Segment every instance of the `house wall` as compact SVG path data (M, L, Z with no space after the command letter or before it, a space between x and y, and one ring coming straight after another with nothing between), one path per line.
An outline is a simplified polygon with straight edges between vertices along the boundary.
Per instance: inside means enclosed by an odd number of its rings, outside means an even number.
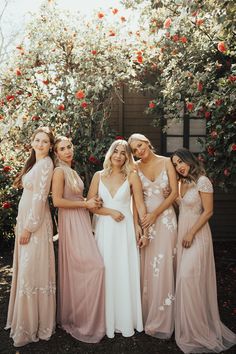
M127 87L122 89L121 95L122 101L117 98L114 99L112 114L110 120L111 127L116 130L118 134L123 136L127 139L132 133L142 133L150 139L158 154L163 154L163 143L164 141L161 129L152 126L152 118L144 113L145 107L146 109L151 98L129 91ZM210 221L211 228L214 240L223 240L236 239L236 190L232 191L229 194L219 190L215 190L214 197L214 214Z

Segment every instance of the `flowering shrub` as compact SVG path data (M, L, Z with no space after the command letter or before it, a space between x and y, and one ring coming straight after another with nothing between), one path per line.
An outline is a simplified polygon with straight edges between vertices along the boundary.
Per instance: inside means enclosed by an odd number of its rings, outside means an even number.
M176 120L191 117L197 117L206 119L207 134L205 144L205 151L199 158L203 160L208 173L215 185L227 190L236 186L236 157L234 148L236 133L236 74L234 16L236 9L236 4L234 0L226 1L219 0L213 1L192 0L188 1L182 0L167 0L155 1L129 0L122 2L129 7L140 7L142 11L141 22L147 25L140 34L140 40L139 47L142 52L143 64L140 68L139 75L140 88L152 95L153 99L147 108L147 112L154 115L154 124L159 125L165 120Z

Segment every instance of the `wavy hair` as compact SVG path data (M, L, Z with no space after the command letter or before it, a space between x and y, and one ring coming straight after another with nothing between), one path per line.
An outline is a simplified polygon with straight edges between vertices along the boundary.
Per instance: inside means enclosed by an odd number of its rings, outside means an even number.
M147 143L149 148L150 148L154 153L155 149L148 138L144 135L139 133L135 133L131 135L128 139L128 143L131 148L131 143L134 141L141 141Z
M29 172L36 162L36 157L34 149L32 147L31 152L29 157L26 161L24 166L20 172L16 177L13 183L13 186L16 188L22 188L22 177L28 172ZM34 132L31 138L31 142L33 142L35 138L38 133L45 133L49 138L51 146L53 147L54 143L54 136L52 130L48 127L38 127ZM52 149L50 150L49 151L49 156L54 162L54 154Z
M106 154L105 159L103 164L104 170L104 175L107 176L111 174L112 172L112 168L111 157L117 147L117 146L122 145L125 149L126 160L121 169L121 172L127 177L130 173L132 171L134 162L130 147L128 143L124 140L118 139L113 142Z
M57 155L56 156L59 143L63 141L67 141L71 143L73 149L73 145L70 139L64 136L57 136L55 140L54 147L55 156L54 161L56 167L60 167L63 171L64 172L64 176L66 183L69 187L74 193L79 193L80 191L79 185L78 182L78 175L76 171L66 163L64 161L60 160L58 156Z
M190 166L189 175L186 177L181 176L176 170L178 178L179 179L185 182L192 182L192 181L196 183L200 176L205 175L206 175L205 169L204 168L201 162L197 159L195 155L187 149L185 148L180 148L175 151L172 154L170 158L173 165L173 157L176 156L180 158L183 162Z

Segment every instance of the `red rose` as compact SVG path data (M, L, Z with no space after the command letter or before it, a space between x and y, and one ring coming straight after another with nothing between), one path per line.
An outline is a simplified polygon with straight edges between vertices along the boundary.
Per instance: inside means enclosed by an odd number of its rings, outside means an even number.
M198 19L197 21L196 19L196 24L197 26L201 26L204 22L204 20L202 19Z
M213 139L216 139L218 135L216 131L212 131L211 134L210 134Z
M229 176L230 174L230 173L229 169L225 168L227 169L224 169L224 174L225 176Z
M7 95L6 98L7 101L10 102L14 100L15 96L13 95Z
M95 50L91 50L91 53L94 55L98 54L97 53L97 51Z
M99 160L94 156L92 154L89 158L89 161L93 164L99 164Z
M179 40L179 36L176 34L172 36L172 40L175 42L177 42Z
M47 79L48 80L44 80L42 81L44 85L48 85L49 84L49 80Z
M143 63L143 59L142 55L138 55L137 57L137 61L140 63Z
M19 76L23 75L22 74L20 70L18 68L16 71L16 75Z
M232 144L231 149L231 151L236 151L236 144L234 144L236 143Z
M81 107L85 109L85 107L86 109L88 105L87 102L83 101L82 103L81 101Z
M215 102L216 106L220 106L223 102L223 100L221 99L217 99Z
M152 109L156 107L156 104L152 101L150 101L149 104L149 108L151 108Z
M32 121L36 121L40 120L40 117L38 116L32 116Z
M205 113L205 117L206 119L210 119L211 116L211 112L207 111Z
M124 140L124 137L119 135L115 137L115 140Z
M233 83L235 80L236 82L236 75L231 75L228 77L229 78L227 79Z
M78 99L83 99L85 96L84 92L81 90L80 90L76 92L75 97Z
M102 19L104 17L104 13L101 12L100 11L97 15L99 19Z
M198 82L197 87L197 88L200 93L203 89L203 84L200 82Z
M115 7L112 11L112 12L114 15L118 13L118 9L116 8Z
M186 106L189 111L192 111L194 107L193 103L192 102L188 102Z
M209 146L207 149L207 151L210 156L214 156L215 150L212 146Z
M12 168L13 167L7 165L3 167L4 172L9 172Z
M167 18L164 23L164 28L167 29L171 26L172 20L169 18Z
M219 51L223 53L227 51L227 49L224 42L219 42L217 47Z
M187 38L184 36L180 38L180 40L182 43L186 43L187 42Z
M8 202L3 202L2 204L2 208L7 209L9 209L11 206L12 205Z
M59 109L57 110L64 111L65 109L65 108L64 104L60 104L57 108Z

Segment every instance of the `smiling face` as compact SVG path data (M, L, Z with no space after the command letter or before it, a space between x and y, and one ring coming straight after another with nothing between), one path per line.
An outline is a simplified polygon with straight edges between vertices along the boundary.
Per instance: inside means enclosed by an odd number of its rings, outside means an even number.
M121 144L116 146L110 158L111 163L115 168L115 166L120 167L122 167L124 164L127 158L126 153L125 147Z
M148 142L140 140L135 140L130 143L130 146L132 150L133 155L138 158L143 160L147 158L149 155L151 151L149 146Z
M36 158L42 158L46 157L49 153L49 150L51 146L50 138L49 137L46 133L42 132L40 132L36 134L31 144L35 152Z
M55 153L58 158L62 161L70 165L72 165L71 164L73 157L73 146L70 140L66 138L62 139L62 140L55 144Z
M175 168L177 173L182 176L185 177L187 177L189 173L190 169L190 165L184 162L179 156L175 155L174 155L172 159L172 162Z

